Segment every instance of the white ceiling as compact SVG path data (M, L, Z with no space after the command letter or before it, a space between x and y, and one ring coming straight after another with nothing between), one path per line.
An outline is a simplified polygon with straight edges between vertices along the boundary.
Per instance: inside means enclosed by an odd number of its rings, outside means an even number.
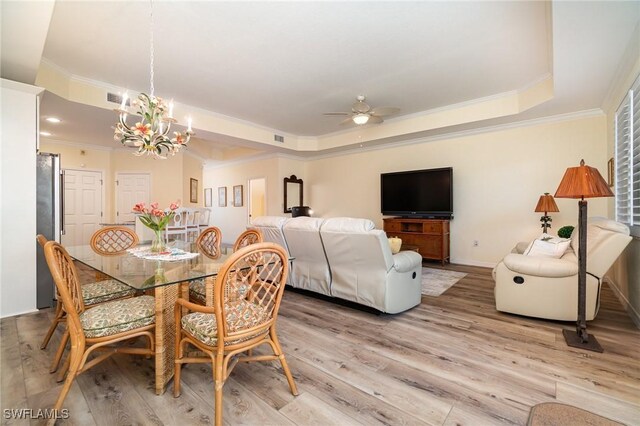
M321 136L341 131L341 117L322 116L323 111L348 111L357 94L365 94L371 105L400 107L399 117L521 89L552 74L554 81L554 99L518 115L469 125L462 128L600 108L632 36L636 36L640 18L640 2L421 2L154 2L155 36L155 94L189 105L296 136ZM149 2L56 2L42 57L72 75L136 91L149 91ZM93 108L84 114L77 109L84 107L47 94L43 101L43 114L67 113L71 121L81 116L83 123L68 122L64 137L77 142L99 126L102 144L114 143L110 129L116 119L112 112ZM5 48L6 32L3 24L3 78L5 60L16 49ZM198 136L220 143L220 136L199 132ZM444 128L429 134L456 130ZM109 132L101 137L108 122Z

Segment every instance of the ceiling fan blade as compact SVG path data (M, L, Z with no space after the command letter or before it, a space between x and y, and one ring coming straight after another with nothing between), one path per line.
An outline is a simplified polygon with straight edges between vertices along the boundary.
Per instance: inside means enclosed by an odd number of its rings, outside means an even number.
M386 116L387 116L398 113L400 110L400 108L392 107L378 107L373 109L370 113L373 115L381 117Z
M323 113L323 115L330 116L340 116L351 115L351 113L345 112L326 112L328 113Z
M382 117L374 115L371 115L368 120L367 124L371 123L376 124L382 123L384 121Z
M353 120L352 117L350 117L344 120L339 123L341 125L353 124Z

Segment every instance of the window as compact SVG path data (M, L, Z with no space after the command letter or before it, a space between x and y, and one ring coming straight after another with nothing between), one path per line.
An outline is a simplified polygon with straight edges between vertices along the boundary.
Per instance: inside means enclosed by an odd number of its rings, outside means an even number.
M640 236L640 75L634 83L615 114L615 212L616 220L629 226L633 235Z

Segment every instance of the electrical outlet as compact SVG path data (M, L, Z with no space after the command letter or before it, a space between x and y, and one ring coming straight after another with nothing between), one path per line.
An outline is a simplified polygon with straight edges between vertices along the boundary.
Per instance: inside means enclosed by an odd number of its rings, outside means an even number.
M478 240L474 240L473 242L473 246L476 247L480 246L479 245L479 241Z

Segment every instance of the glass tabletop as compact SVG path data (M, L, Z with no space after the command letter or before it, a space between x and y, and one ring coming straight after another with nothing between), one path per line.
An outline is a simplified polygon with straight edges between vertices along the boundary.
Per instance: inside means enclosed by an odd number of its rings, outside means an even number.
M232 248L222 246L219 258L212 259L204 254L195 243L179 241L170 242L170 247L178 248L198 255L192 259L173 261L151 260L137 257L127 252L117 255L105 256L97 254L89 245L65 247L67 251L73 259L105 274L120 282L137 289L147 289L184 282L216 275L223 264L232 253Z

